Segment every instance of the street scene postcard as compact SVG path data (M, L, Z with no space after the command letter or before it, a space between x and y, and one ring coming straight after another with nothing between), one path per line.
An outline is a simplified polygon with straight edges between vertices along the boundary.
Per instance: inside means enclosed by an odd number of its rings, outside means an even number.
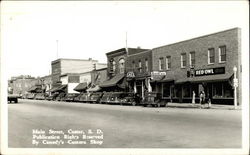
M1 6L1 148L0 153L6 155L25 154L57 155L72 154L108 154L150 155L155 154L192 154L245 155L249 153L249 1L240 1L62 1L2 1Z

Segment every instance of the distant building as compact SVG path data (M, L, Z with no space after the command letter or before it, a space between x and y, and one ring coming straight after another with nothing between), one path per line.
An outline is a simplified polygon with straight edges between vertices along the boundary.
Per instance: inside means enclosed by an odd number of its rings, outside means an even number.
M94 69L105 68L106 66L106 64L100 63L99 64L97 60L92 60L91 58L86 60L82 59L58 59L56 60L51 62L52 72L52 87L57 86L61 84L60 81L60 76L64 74L73 73L78 73L89 72L93 70Z
M33 86L37 84L38 84L38 80L33 77L26 75L22 75L17 77L12 77L10 81L9 79L8 85L9 83L8 89L12 92L10 93L16 94L23 95L27 93L28 93L29 89Z

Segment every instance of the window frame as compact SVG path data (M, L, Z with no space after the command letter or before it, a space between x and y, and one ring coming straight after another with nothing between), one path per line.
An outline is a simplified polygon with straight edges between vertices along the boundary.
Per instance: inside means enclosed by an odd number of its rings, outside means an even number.
M209 48L208 51L208 62L209 66L210 64L214 64L215 62L215 48ZM211 51L213 51L213 62L211 62Z
M164 58L162 57L161 56L158 60L159 66L158 67L160 71L164 70Z
M166 56L166 70L170 70L171 68L171 56Z
M219 55L219 63L225 63L226 61L226 56L227 50L226 45L222 45L224 46L219 46L218 50L219 52L218 51ZM225 60L222 61L221 58L222 54L221 56L221 49L224 48L225 48L225 55L224 53L225 57Z
M142 63L140 59L138 62L138 70L141 74L142 70Z
M194 68L195 66L195 51L191 51L189 54L189 60L190 68ZM194 58L192 59L192 54L194 54ZM192 60L194 61L194 64L192 64Z
M186 68L187 64L187 54L185 53L181 53L181 68ZM185 67L183 64L184 60L183 62L183 56L185 56Z
M148 59L145 59L145 72L148 72L149 71L148 64Z

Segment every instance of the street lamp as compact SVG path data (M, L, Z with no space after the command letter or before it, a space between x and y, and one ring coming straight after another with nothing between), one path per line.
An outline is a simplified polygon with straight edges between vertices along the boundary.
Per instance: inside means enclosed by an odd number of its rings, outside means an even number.
M237 94L238 80L236 74L237 76L237 67L235 66L233 67L234 75L233 83L234 89L234 109L237 109Z

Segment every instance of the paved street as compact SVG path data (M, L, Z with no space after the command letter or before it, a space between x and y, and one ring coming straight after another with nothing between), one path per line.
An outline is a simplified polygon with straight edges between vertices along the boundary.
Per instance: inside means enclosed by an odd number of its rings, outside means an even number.
M8 108L9 114L8 118L9 122L9 147L45 147L50 148L54 147L79 148L91 147L100 148L237 148L241 147L241 110L215 109L179 108L167 107L158 108L135 106L106 105L98 104L74 103L49 101L19 100L19 104L8 104ZM70 144L66 142L59 145L51 144L42 144L42 139L38 145L32 144L32 136L34 139L32 132L36 129L45 131L47 135L50 130L62 132L66 134L69 129L76 131L88 131L89 129L93 131L100 130L103 136L103 143L85 144ZM60 132L53 135L60 135ZM76 136L78 134L72 134Z

